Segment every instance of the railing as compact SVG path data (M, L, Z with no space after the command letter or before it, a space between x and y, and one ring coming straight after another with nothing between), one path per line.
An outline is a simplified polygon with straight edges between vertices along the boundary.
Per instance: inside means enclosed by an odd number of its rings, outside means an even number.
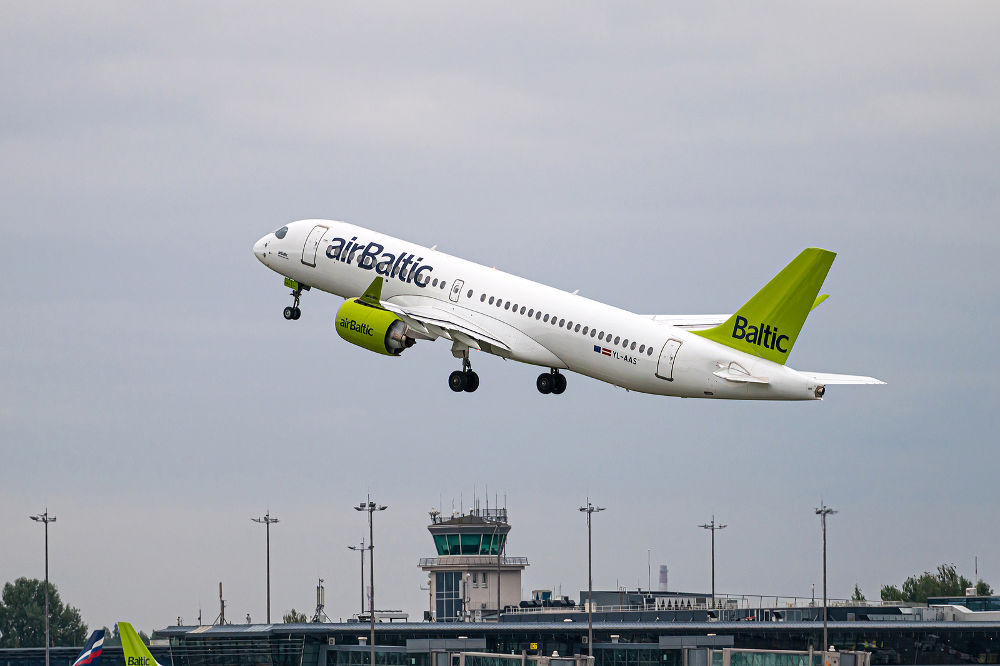
M593 605L593 613L618 613L660 611L716 610L781 611L786 609L807 608L822 608L822 600L814 600L810 597L804 597L773 595L717 595L714 603L710 597L698 596L670 597L652 596L646 604ZM585 603L574 606L535 606L512 608L509 612L517 614L544 613L564 613L570 611L585 612L588 608ZM846 599L827 599L828 606L850 607L854 606L875 607L899 607L901 602L887 602L857 601Z

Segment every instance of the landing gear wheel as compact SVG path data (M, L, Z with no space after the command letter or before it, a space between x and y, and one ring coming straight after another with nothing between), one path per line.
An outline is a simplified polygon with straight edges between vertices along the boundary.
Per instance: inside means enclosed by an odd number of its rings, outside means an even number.
M471 370L465 372L466 378L466 386L464 390L471 393L477 390L479 386L480 382L478 374Z
M469 381L468 377L464 371L456 370L449 375L449 387L455 392L461 392L467 390L467 388ZM478 383L478 376L477 378L477 385Z
M543 394L548 394L553 392L553 376L549 373L544 373L539 375L536 381L536 386L539 392Z
M553 382L552 391L553 394L562 394L566 389L567 385L567 381L565 376L557 373L552 375Z
M300 298L303 290L307 290L311 288L286 278L285 283L288 286L293 286L293 290L291 294L294 300L292 305L284 308L283 315L286 320L298 320L301 315L301 311L299 307Z

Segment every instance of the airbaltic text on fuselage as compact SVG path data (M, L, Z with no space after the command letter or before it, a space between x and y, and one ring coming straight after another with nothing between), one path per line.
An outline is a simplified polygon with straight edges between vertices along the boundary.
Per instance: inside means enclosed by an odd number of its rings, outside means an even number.
M420 287L425 287L430 281L429 273L433 271L433 266L420 264L424 257L414 258L414 254L403 252L399 254L384 251L385 247L379 243L371 242L366 244L356 242L358 237L352 237L349 241L342 238L333 238L325 253L328 258L349 264L355 264L359 268L365 270L373 270L380 275L399 279L406 283L414 283Z
M781 346L789 340L787 335L778 335L776 326L773 330L770 325L766 325L762 322L758 326L748 325L748 319L737 314L732 335L733 339L744 340L748 343L763 346L769 349L775 349L782 353L788 353L788 347Z

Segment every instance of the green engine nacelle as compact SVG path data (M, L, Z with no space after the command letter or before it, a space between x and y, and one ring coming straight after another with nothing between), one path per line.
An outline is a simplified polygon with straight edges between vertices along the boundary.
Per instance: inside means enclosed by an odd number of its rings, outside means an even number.
M368 305L358 300L347 300L339 309L336 316L336 326L338 334L346 341L377 353L396 356L414 344L414 339L406 335L407 325L390 311Z

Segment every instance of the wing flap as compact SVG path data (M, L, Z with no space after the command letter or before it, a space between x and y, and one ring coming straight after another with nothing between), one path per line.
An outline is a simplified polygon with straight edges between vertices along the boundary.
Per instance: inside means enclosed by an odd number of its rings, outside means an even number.
M494 334L473 323L467 321L446 310L431 306L417 306L403 307L383 301L382 306L401 317L412 328L429 336L442 337L468 345L469 338L476 343L474 347L483 350L483 345L507 352L511 351L511 347Z

